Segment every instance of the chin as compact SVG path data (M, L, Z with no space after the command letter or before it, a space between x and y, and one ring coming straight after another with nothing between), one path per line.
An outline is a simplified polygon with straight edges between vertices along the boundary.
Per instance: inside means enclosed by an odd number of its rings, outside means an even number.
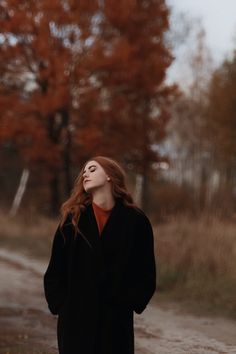
M88 187L84 188L87 193L91 192L93 189L93 187L90 187L86 186Z

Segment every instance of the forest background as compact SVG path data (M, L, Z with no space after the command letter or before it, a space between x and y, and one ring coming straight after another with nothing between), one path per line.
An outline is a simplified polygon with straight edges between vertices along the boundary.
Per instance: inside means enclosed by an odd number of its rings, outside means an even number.
M114 0L96 1L50 0L26 1L7 0L0 2L0 126L1 246L27 250L36 257L48 259L53 232L59 219L59 207L68 196L84 161L94 155L112 156L119 161L127 172L127 184L137 202L150 217L154 225L156 254L158 262L158 289L161 297L195 302L205 309L235 316L236 304L236 135L236 50L216 67L206 42L204 29L200 21L178 13L170 23L171 10L164 0L154 1ZM167 72L175 60L174 51L181 46L188 47L191 42L184 69L191 79L183 85L167 82Z

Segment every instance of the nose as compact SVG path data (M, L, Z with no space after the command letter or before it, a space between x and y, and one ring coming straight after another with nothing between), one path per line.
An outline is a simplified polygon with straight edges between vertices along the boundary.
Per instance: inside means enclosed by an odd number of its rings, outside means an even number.
M83 175L83 180L84 180L89 177L89 173L87 172L86 171Z

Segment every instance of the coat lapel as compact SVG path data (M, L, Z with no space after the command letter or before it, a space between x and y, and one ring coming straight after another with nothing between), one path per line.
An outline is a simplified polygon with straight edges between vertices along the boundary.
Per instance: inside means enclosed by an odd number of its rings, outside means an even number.
M82 212L80 221L79 222L79 227L88 241L91 245L94 250L100 249L101 245L108 241L112 241L112 237L116 234L120 226L122 215L122 211L124 207L122 203L117 199L116 202L102 231L101 235L99 235L99 231L95 215L93 209L92 204L89 204L83 212Z

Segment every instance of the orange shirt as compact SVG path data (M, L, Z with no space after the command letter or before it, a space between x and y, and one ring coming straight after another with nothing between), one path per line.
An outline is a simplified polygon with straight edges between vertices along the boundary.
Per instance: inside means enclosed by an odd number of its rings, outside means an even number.
M93 202L92 201L92 205L96 219L99 231L99 234L100 236L103 229L103 228L106 223L113 208L108 210L106 210L102 208Z

